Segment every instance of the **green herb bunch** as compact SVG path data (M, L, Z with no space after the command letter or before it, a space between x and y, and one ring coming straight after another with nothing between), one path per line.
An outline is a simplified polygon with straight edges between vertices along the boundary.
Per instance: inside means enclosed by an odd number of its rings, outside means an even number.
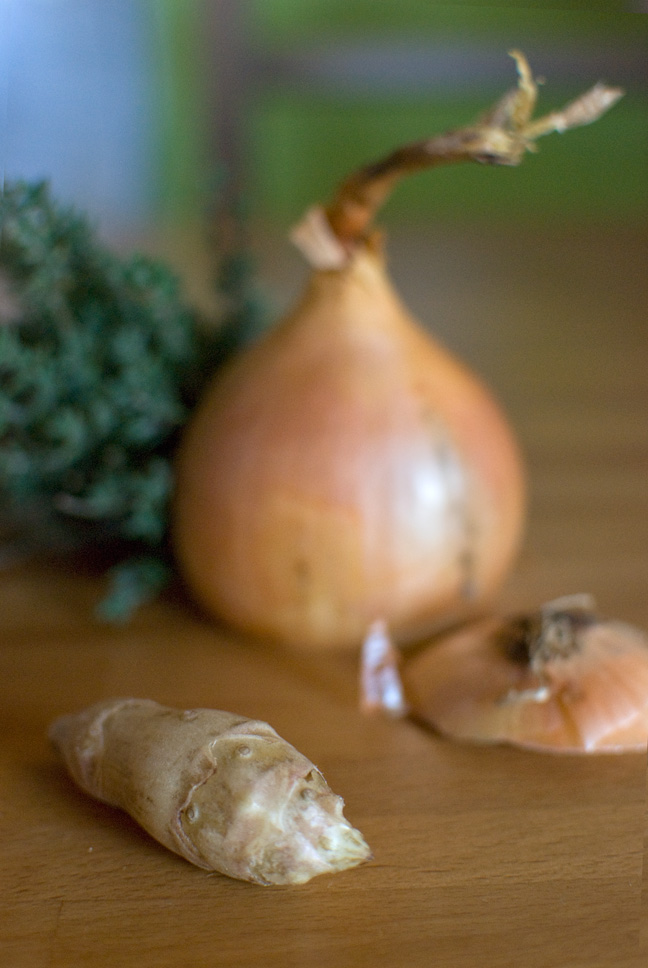
M172 455L180 431L207 377L259 327L260 312L245 259L237 255L222 263L219 283L229 308L223 319L206 321L184 301L176 276L162 263L140 256L121 259L101 244L85 216L52 200L47 183L6 185L0 194L0 282L5 293L0 308L0 521L26 544L58 546L85 542L128 541L129 558L112 573L112 589L102 606L103 615L123 618L143 599L151 596L166 582L172 568L168 547L168 509L173 486Z

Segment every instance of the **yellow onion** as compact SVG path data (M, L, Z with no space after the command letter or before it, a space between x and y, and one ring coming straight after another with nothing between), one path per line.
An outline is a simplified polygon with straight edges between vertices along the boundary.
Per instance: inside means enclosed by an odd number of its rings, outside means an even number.
M365 248L341 271L315 273L305 297L295 311L267 338L243 356L209 391L186 436L180 465L176 517L176 547L192 590L204 605L240 628L306 646L359 643L370 618L381 613L400 635L418 634L437 615L454 610L461 601L480 602L495 591L517 546L522 518L522 479L515 444L499 410L475 378L417 327L391 289L378 256Z
M505 419L485 386L414 321L389 282L378 237L368 229L372 214L401 175L415 169L464 159L515 165L536 136L557 126L528 121L536 92L522 56L517 54L520 82L479 125L404 148L346 181L328 210L314 209L294 236L315 267L298 305L269 334L234 360L209 388L188 425L179 451L172 533L178 562L193 596L211 613L243 631L307 648L359 645L368 624L380 615L400 641L417 637L439 623L477 609L491 598L509 569L519 543L523 518L523 476L516 444ZM598 114L613 101L610 94L595 99ZM572 125L584 120L572 106Z
M531 749L566 753L645 752L648 742L648 638L639 630L622 622L599 619L590 595L578 595L551 601L534 613L507 618L492 617L473 622L418 653L398 673L397 658L385 629L371 628L363 658L361 704L366 711L382 710L393 716L409 714L451 738L478 743L505 743ZM400 687L402 700L395 706L393 697Z

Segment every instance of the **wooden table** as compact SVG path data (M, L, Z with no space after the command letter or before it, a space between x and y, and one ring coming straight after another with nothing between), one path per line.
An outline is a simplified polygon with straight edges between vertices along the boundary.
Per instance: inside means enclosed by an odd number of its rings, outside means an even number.
M121 628L96 624L91 613L102 586L97 562L52 557L14 565L0 574L0 892L0 961L7 968L238 966L242 968L375 968L520 968L635 967L648 961L648 880L643 876L646 817L646 756L594 758L563 757L454 745L410 724L366 719L357 710L356 655L297 654L239 638L210 624L176 589ZM590 590L605 613L648 628L648 336L646 324L646 240L630 230L567 229L551 233L509 230L393 237L393 272L411 306L490 381L510 413L526 454L530 475L529 525L524 549L498 604L504 610L532 607L557 595ZM320 766L333 788L345 797L347 815L371 843L375 859L365 866L294 888L263 888L203 873L160 847L117 811L90 801L69 782L48 746L45 730L52 717L112 695L148 696L172 705L223 707L266 720ZM279 301L288 297L296 262L262 245L262 267Z

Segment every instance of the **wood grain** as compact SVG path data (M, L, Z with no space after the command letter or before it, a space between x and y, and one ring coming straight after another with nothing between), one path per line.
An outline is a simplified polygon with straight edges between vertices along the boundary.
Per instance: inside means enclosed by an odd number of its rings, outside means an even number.
M648 889L645 876L646 756L583 758L454 745L407 723L364 719L357 709L355 655L300 655L238 637L205 621L177 587L122 628L100 625L91 616L102 587L100 560L87 555L24 562L0 573L0 892L0 958L8 968L141 968L216 965L226 968L299 968L314 961L322 968L428 968L431 964L452 968L640 968L648 953ZM395 277L411 306L488 379L508 409L526 454L530 477L529 527L521 557L501 596L501 610L531 607L559 594L594 592L604 613L648 628L648 336L646 324L646 239L633 232L614 230L547 233L395 237L391 246ZM119 812L85 798L64 775L44 736L51 718L113 695L146 696L174 706L216 706L264 719L318 764L373 847L374 861L362 867L294 888L262 888L206 874L160 847ZM293 262L278 260L279 245L259 234L263 265L280 303L291 295ZM184 245L178 261L191 262Z

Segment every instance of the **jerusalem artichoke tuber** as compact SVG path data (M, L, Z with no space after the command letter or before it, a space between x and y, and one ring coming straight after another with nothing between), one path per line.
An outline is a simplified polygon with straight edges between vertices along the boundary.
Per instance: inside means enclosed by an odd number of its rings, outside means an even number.
M359 864L371 855L362 835L347 822L342 813L343 801L331 791L317 767L284 740L268 724L231 713L207 709L176 710L148 700L126 698L101 702L75 715L60 717L50 727L50 736L74 780L89 795L126 811L159 842L198 866L263 885L304 883L317 874L342 870Z

